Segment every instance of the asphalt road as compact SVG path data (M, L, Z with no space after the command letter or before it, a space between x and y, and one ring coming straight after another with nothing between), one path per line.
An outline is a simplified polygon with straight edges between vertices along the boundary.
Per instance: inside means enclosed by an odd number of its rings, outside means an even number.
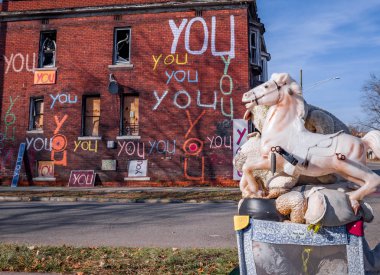
M57 245L92 246L161 247L236 247L236 242L233 227L233 216L236 212L237 207L235 203L211 204L138 204L82 203L70 203L0 202L0 242L33 244L38 245Z
M236 213L237 206L233 203L207 204L135 204L85 203L51 203L29 202L0 202L0 243L20 243L34 245L57 245L90 246L162 247L176 247L180 248L189 247L236 247L235 235L233 229L233 217ZM371 204L375 211L375 220L366 226L366 237L372 247L380 241L380 197L370 198Z

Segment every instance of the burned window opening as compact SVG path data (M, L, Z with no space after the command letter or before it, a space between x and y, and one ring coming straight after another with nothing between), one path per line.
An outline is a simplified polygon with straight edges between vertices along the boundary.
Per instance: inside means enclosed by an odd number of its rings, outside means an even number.
M114 64L121 64L130 63L130 48L131 34L131 30L128 28L124 28L120 29L115 29L114 53Z
M40 48L39 61L39 66L40 68L49 67L55 67L56 55L56 33L55 31L51 31L49 32L41 32Z

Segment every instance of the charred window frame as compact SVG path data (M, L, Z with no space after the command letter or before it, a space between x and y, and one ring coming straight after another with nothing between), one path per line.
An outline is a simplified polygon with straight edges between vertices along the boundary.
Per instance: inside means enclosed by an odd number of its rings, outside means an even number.
M131 41L131 28L115 28L114 35L113 63L114 65L121 64L128 64L130 63Z
M100 99L100 95L85 95L84 97L83 95L82 106L82 124L81 135L85 137L99 137L100 115L100 110L101 112L100 106L101 102Z
M250 60L250 64L260 66L260 48L259 39L260 35L258 30L252 29L251 29L249 33L249 50L250 48L249 54Z
M40 33L40 38L39 59L39 68L51 67L55 67L56 63L56 31L44 31Z
M121 94L120 119L120 136L139 136L139 96L136 92L132 94Z
M43 130L44 107L44 98L42 97L32 97L30 98L29 119L29 126L28 130L32 131L33 130Z

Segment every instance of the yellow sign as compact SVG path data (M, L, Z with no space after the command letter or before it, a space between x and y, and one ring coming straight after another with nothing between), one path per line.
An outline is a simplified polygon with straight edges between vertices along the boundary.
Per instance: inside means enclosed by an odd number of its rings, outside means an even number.
M34 74L34 84L39 85L51 84L55 84L56 80L56 71L54 70L46 70L42 71L35 71Z

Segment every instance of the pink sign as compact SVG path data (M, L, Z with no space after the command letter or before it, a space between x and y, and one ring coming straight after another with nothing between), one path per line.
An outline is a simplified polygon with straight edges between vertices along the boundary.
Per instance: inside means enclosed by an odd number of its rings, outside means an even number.
M94 187L96 173L92 170L72 170L70 176L68 186L71 187Z

